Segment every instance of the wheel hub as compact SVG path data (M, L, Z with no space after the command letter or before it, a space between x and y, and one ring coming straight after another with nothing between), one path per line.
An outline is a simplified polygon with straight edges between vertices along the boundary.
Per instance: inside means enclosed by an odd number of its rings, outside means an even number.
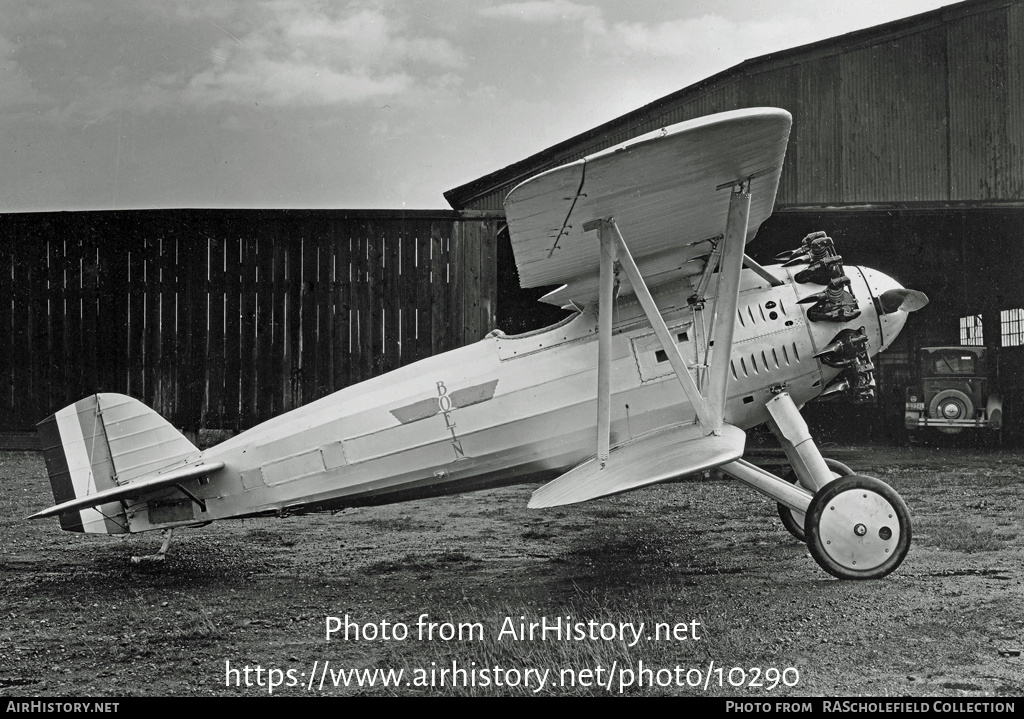
M942 409L942 413L946 419L955 419L959 417L961 413L960 407L955 403L950 402L944 405Z
M819 531L822 548L831 559L842 566L857 570L867 570L881 565L891 556L900 539L900 528L896 510L884 497L868 489L858 488L841 492L831 499L822 515Z

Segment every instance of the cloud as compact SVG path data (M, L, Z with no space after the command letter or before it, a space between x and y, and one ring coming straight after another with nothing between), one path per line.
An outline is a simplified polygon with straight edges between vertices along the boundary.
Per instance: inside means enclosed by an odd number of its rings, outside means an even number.
M733 19L722 14L714 13L649 22L614 20L601 7L564 0L525 0L498 4L478 11L481 17L525 24L533 27L576 26L583 30L575 37L580 49L590 57L601 57L611 61L678 58L704 61L707 57L733 54L722 50L732 47L745 49L744 58L802 43L793 39L815 30L810 20L799 15L781 22L776 18L769 20Z
M721 55L723 48L733 47L744 48L743 59L809 42L798 38L810 36L814 29L809 20L788 20L784 23L768 21L745 21L741 23L720 15L706 14L702 16L650 24L623 22L613 24L609 33L610 49L621 55L643 56L669 58L701 58L711 54Z
M100 121L121 112L154 113L224 109L230 111L258 106L263 109L344 108L380 101L413 102L437 88L459 84L451 79L467 66L461 51L439 30L433 32L411 21L403 5L386 12L365 3L316 3L303 0L189 0L143 7L111 0L116 8L108 19L76 13L73 34L64 26L50 26L23 13L19 25L35 39L35 63L14 63L11 43L0 40L0 88L7 103L48 102L45 119L61 125ZM70 47L60 53L45 53L38 38L50 31L66 38ZM32 67L36 77L31 78L26 69Z
M604 21L602 9L596 7L572 2L568 0L527 0L523 2L504 3L481 9L478 14L483 17L522 21L527 23L548 24L555 22L581 23L590 31L600 33L604 31Z
M260 58L232 67L211 68L190 78L184 88L171 94L190 105L199 107L226 104L240 105L253 104L269 107L319 107L349 103L360 103L369 99L397 95L407 91L413 85L413 78L405 73L370 74L359 71L339 71L328 65L309 62L297 62ZM156 94L150 97L151 105L159 102ZM159 88L152 91L159 94Z
M460 53L445 38L410 37L404 24L377 11L364 9L342 18L332 18L323 14L305 14L291 19L281 30L288 46L300 48L303 53L314 52L328 54L342 61L365 67L388 67L405 62L424 63L439 67L456 68L464 66L465 62Z
M28 109L35 106L49 104L53 102L52 98L36 89L29 74L17 60L18 45L0 35L0 94L7 109Z
M226 35L208 51L210 62L200 71L188 77L166 75L151 82L144 92L150 107L166 96L166 104L184 103L191 106L207 107L220 104L259 104L265 107L319 107L362 103L372 99L397 97L415 87L419 78L425 81L465 65L461 53L444 38L416 36L401 20L371 9L359 9L346 13L335 13L326 6L320 11L305 4L282 2L263 5L261 21L246 33L217 25Z

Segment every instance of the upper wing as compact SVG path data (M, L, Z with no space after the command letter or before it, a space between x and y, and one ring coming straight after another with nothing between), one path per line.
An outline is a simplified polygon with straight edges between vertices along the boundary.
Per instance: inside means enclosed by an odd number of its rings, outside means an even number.
M792 119L787 111L774 108L752 108L713 115L677 124L533 177L514 188L505 200L506 216L522 287L562 284L566 285L541 299L560 306L572 301L581 304L596 300L598 288L599 244L594 236L584 237L584 223L612 217L629 244L639 270L650 287L702 271L713 244L724 233L732 185L752 178L747 242L773 209ZM624 281L619 293L631 291Z

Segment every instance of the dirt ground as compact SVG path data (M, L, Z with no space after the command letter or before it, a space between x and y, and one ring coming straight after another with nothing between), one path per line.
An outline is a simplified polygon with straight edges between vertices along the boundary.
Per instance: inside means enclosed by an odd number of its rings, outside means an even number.
M55 519L28 523L23 517L52 503L41 454L0 452L0 696L139 696L536 694L541 695L724 695L758 699L794 696L1024 696L1024 453L925 448L832 448L826 453L891 484L908 501L914 521L913 547L904 564L885 580L844 582L828 576L782 527L772 503L732 480L682 481L555 511L527 510L531 485L328 515L226 522L177 532L165 563L132 565L130 556L156 550L160 536L90 537L60 532ZM521 636L519 627L545 623L548 627L573 625L573 635ZM332 616L338 631L326 637ZM639 641L630 632L644 622Z

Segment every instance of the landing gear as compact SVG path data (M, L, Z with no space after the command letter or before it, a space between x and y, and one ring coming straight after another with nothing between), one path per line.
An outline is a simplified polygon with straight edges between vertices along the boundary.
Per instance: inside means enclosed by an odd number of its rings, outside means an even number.
M808 508L804 527L810 552L821 567L834 576L843 579L878 579L890 573L903 561L909 549L911 540L911 523L908 509L898 494L884 482L868 476L852 475L835 479L815 494Z
M741 459L721 465L721 470L771 498L779 504L779 516L790 533L806 542L812 556L825 571L840 579L876 579L886 576L898 567L908 552L911 540L911 523L908 509L898 494L881 480L854 474L847 465L822 458L796 406L787 393L781 392L766 403L770 418L768 423L783 447L793 471L793 477L788 481Z
M161 547L156 554L139 556L132 556L130 561L134 564L157 562L161 562L164 560L169 547L173 531L172 529L162 530L163 540Z
M805 514L792 509L779 502L777 506L780 519L785 528L797 539L802 542L807 541L804 529ZM825 458L825 462L832 474L833 478L849 476L854 474L853 470L846 465L833 459ZM791 470L782 477L792 484L797 484L798 480L795 471Z

